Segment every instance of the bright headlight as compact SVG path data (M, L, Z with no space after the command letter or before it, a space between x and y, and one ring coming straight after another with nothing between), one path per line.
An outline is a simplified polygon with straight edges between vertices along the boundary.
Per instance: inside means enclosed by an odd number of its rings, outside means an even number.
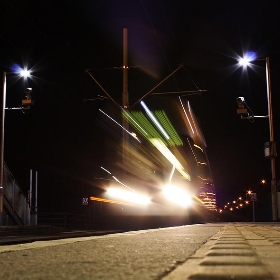
M169 185L168 185L163 188L163 193L166 198L174 203L184 207L188 207L191 203L192 199L190 195L183 189L175 186Z
M109 195L115 197L124 201L127 201L132 203L145 205L150 203L150 199L146 196L136 193L138 192L133 191L129 191L123 190L116 188L109 188L107 191Z

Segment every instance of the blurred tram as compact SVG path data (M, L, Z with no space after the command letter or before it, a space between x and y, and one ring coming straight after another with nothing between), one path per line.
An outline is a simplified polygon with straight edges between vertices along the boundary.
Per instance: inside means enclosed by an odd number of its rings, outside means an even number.
M187 98L183 96L156 96L151 95L142 100L133 108L125 109L109 103L98 111L97 123L104 129L105 139L104 144L105 150L104 157L100 165L99 173L96 177L98 186L103 190L101 196L91 196L90 200L94 207L93 212L100 211L98 205L102 204L102 217L111 224L119 222L131 228L141 227L140 224L146 222L148 227L156 227L215 221L216 209L216 196L209 163L206 152L206 142Z

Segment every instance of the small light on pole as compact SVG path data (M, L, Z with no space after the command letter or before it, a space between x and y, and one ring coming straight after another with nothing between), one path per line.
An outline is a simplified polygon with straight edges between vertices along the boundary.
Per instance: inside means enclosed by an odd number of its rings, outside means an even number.
M261 182L262 185L266 184L266 180L264 179L262 179Z

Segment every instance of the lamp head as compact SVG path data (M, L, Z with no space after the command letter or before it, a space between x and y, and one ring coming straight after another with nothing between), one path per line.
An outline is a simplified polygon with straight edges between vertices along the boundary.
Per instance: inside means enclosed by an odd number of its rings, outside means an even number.
M244 103L245 102L245 98L243 97L237 97L237 102L241 102Z
M241 56L238 60L239 65L245 67L249 66L252 61L256 60L256 54L253 52L251 51L249 52L242 57Z
M237 97L236 101L237 103L238 108L241 109L245 108L246 104L245 102L245 98L243 97Z
M25 67L25 69L23 69L20 71L20 75L25 78L30 77L31 72L30 71L29 69L28 71Z
M244 97L239 97L236 99L237 105L237 114L240 115L247 115L248 113L246 104L245 99Z

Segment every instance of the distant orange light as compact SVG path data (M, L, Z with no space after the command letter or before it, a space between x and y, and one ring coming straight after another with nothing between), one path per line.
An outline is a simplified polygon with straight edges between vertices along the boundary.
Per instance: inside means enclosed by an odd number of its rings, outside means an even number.
M97 201L106 203L119 204L131 206L133 206L133 204L120 201L105 199L97 197L95 197L91 196L90 199L92 201Z

